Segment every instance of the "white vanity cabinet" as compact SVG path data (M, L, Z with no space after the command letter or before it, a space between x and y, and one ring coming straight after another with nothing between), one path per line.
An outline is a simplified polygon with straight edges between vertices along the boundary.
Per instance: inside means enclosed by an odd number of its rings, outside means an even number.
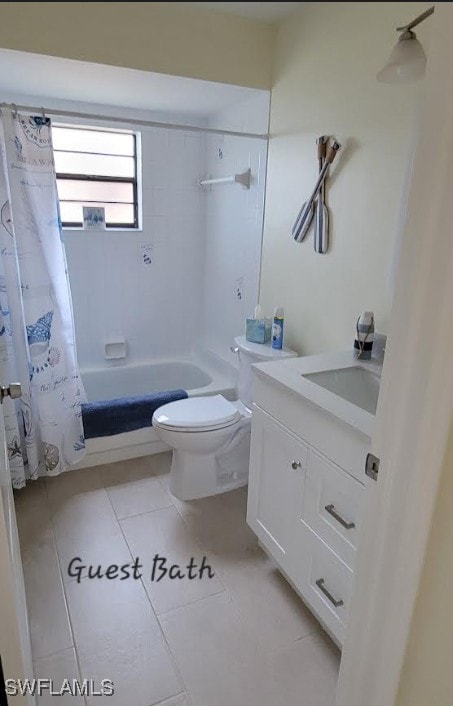
M247 522L254 531L263 547L339 645L343 643L349 608L364 489L363 480L364 466L370 443L369 437L302 397L273 382L271 376L260 375L255 381L248 499Z

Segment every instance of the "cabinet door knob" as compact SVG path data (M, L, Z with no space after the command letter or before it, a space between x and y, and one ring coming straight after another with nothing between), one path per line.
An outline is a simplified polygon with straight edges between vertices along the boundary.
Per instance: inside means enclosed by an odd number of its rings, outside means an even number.
M293 470L298 470L296 469L301 468L301 462L299 461L293 460L291 464L291 466Z

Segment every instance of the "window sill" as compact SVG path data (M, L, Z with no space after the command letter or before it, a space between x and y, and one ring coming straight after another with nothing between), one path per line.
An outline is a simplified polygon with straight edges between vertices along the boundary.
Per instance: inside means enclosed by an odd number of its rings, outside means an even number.
M117 228L95 229L87 229L75 227L62 227L63 233L70 232L96 233L115 233L122 232L139 233L143 232L143 227L133 228Z

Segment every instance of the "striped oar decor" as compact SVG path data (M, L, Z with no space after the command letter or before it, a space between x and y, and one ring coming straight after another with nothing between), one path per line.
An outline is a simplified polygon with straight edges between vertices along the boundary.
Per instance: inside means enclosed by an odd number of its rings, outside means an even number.
M341 147L340 143L334 140L332 144L328 146L326 153L326 158L322 169L320 173L312 194L309 200L303 204L292 229L292 233L293 237L296 242L302 242L306 236L310 227L313 218L315 206L315 201L324 182L331 164L335 158L336 154Z
M325 254L329 246L329 213L325 201L325 189L326 181L324 181L320 188L316 203L316 213L314 229L314 248L316 253ZM329 138L322 136L317 139L319 168L320 173L324 165L324 161L326 156L326 144Z

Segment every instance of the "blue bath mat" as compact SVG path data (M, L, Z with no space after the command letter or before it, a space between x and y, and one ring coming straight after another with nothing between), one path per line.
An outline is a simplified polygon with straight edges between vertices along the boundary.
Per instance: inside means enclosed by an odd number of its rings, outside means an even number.
M146 427L152 426L152 417L155 410L168 403L187 398L188 394L185 390L179 389L177 390L169 391L139 396L125 397L111 400L94 402L82 404L82 414L85 438L105 437L135 430Z

